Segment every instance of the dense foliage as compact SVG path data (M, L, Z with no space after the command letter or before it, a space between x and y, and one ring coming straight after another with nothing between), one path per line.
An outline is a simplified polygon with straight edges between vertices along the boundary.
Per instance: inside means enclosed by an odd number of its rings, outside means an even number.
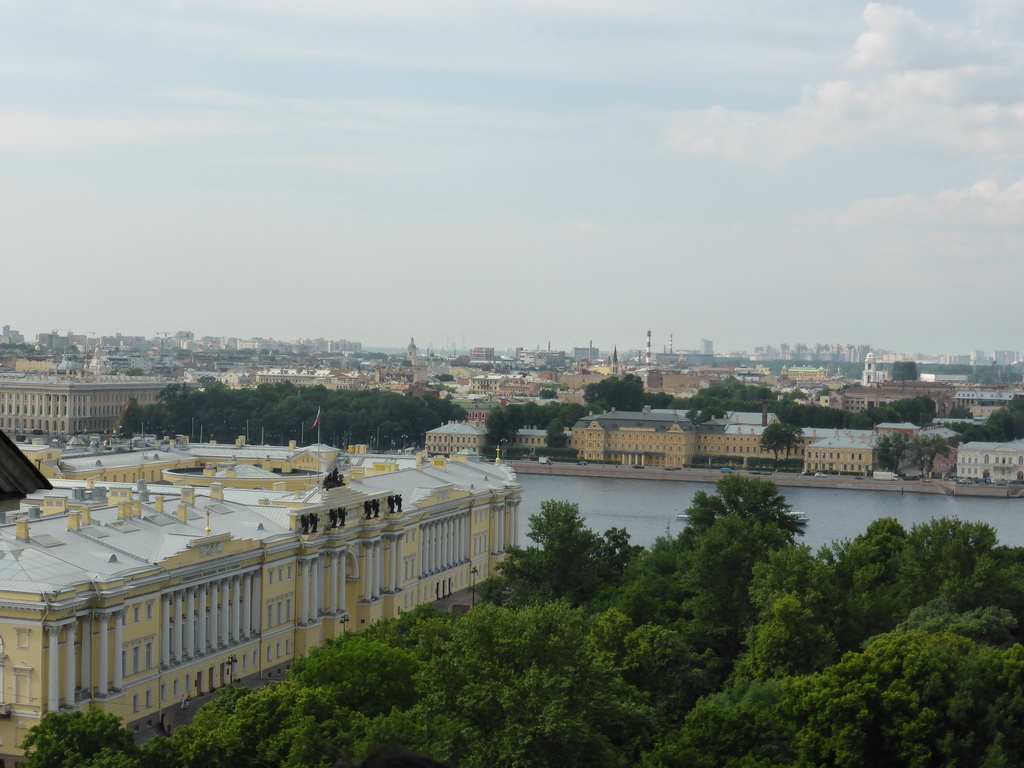
M481 583L478 606L462 617L424 607L335 640L294 663L287 681L253 692L227 688L170 739L150 741L142 755L104 719L97 717L95 738L84 738L81 713L50 715L29 735L30 765L180 766L184 768L326 766L396 743L460 766L641 766L648 768L867 766L1009 766L1024 763L1024 647L1024 552L1001 546L989 525L941 518L906 529L893 519L876 519L861 536L813 551L801 544L786 501L771 482L735 475L720 480L714 493L697 493L688 512L690 525L676 537L659 539L649 550L631 546L624 531L591 532L574 504L549 500L530 521L530 547L512 548L496 576Z
M162 392L158 403L143 408L133 403L123 421L124 429L166 435L184 435L197 439L233 442L239 435L248 435L251 442L286 444L293 439L302 444L314 442L319 434L310 428L319 410L321 417L319 432L324 441L336 445L367 443L381 449L400 448L407 444L423 445L424 433L447 422L465 420L465 410L446 399L420 398L377 390L359 391L329 390L321 386L299 387L287 382L261 385L254 388L233 389L208 378L201 389L193 390L184 385L172 385Z

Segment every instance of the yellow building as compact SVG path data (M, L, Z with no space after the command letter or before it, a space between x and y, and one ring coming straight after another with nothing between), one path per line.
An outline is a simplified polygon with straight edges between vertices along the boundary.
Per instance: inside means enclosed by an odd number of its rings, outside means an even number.
M879 435L865 430L838 430L831 436L811 443L805 450L805 469L815 472L859 474L867 474L874 469L874 448Z
M0 523L0 756L16 759L24 735L46 712L94 707L119 715L140 737L156 732L166 711L178 705L182 696L203 693L239 678L277 679L294 657L347 630L354 630L457 591L490 574L507 546L517 542L520 489L505 466L458 460L360 455L345 458L345 485L288 491L233 488L231 476L202 488L147 483L119 484L56 480L53 489L32 494Z
M682 467L692 459L696 445L696 436L692 423L683 414L673 411L648 409L638 412L613 412L581 418L572 428L571 447L576 449L581 460L607 462L630 465L661 467Z
M426 432L426 450L431 455L451 456L461 451L481 453L487 441L487 429L463 423L449 423Z

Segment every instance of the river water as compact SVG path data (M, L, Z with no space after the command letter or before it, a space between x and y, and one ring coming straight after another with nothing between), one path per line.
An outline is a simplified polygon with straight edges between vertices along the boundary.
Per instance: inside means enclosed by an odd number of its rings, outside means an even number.
M1024 546L1024 499L953 497L943 495L825 489L779 488L795 510L807 516L809 521L800 540L815 549L838 540L851 539L864 532L870 522L881 517L893 517L907 529L934 518L950 517L987 523L997 531L1000 543L1013 546ZM677 513L685 511L696 491L714 492L714 484L520 474L518 480L523 488L520 524L520 542L523 547L532 543L526 537L529 516L540 511L541 502L550 499L577 503L590 528L601 533L612 527L624 528L630 533L632 543L650 546L657 537L677 534L687 523L674 519Z

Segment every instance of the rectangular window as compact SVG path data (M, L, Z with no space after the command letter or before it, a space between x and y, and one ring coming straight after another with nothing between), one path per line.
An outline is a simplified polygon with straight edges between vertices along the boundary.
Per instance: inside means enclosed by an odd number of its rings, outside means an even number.
M269 580L268 582L269 584L273 584L273 569L270 569L268 573Z
M140 619L140 606L136 605L133 610L133 617L134 623L139 623Z
M139 646L135 645L132 649L132 673L136 675L139 671L140 651Z
M148 669L152 668L153 663L152 660L152 653L153 647L151 642L147 642L145 648L145 668Z
M148 688L145 692L145 706L148 708L152 706L151 699L151 692Z
M139 709L138 696L136 693L132 698L133 713L134 712L138 713Z
M273 626L273 605L268 605L267 610L268 611L267 618L267 624L268 628Z
M291 598L286 600L285 621L290 622L292 618Z
M172 695L176 698L178 695L179 683L178 679L174 679L172 685Z

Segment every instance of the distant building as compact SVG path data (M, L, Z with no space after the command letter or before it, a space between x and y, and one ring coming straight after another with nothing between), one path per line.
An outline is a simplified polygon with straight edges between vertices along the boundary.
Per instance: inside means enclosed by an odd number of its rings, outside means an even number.
M1013 480L1024 480L1024 439L1005 443L976 441L963 444L959 447L957 459L957 476L980 480L988 479L995 482L1007 482Z
M133 399L142 407L157 402L160 394L172 381L142 377L102 377L90 379L32 376L0 378L0 428L9 435L20 436L35 434L71 435L87 433L108 433L117 422L125 405Z
M478 454L482 452L487 440L487 429L462 423L450 423L426 432L426 449L429 455L450 456L463 451L467 451Z

